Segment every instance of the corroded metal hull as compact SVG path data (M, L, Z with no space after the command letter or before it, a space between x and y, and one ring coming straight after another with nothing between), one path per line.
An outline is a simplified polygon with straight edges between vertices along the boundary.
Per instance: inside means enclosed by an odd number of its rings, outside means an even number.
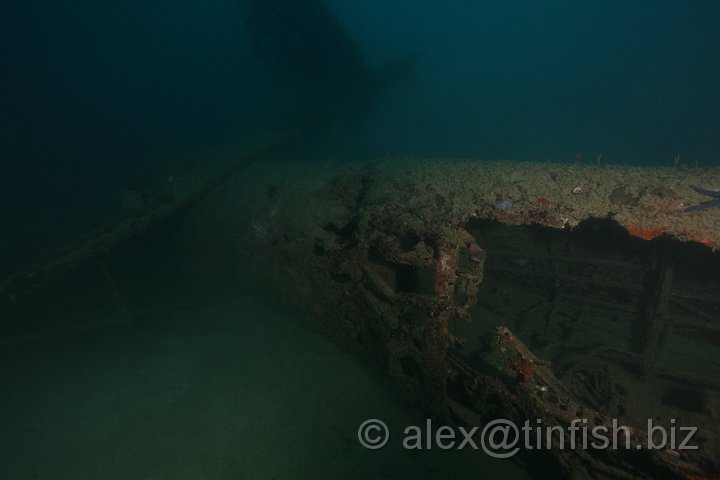
M349 350L370 359L388 371L422 409L433 416L473 426L503 414L519 422L540 418L545 425L569 426L574 418L587 418L596 425L610 425L615 418L640 441L647 440L643 418L705 426L699 451L658 450L642 451L549 448L547 454L569 478L641 478L715 478L719 445L713 428L720 410L717 366L720 260L712 250L720 245L719 212L707 211L704 218L684 213L685 205L697 201L689 187L700 173L597 167L440 161L430 162L391 160L364 164L275 162L255 165L218 189L191 213L190 224L205 249L226 249L229 264L268 297L284 303ZM703 178L716 178L719 172L703 172ZM214 232L210 240L201 232Z

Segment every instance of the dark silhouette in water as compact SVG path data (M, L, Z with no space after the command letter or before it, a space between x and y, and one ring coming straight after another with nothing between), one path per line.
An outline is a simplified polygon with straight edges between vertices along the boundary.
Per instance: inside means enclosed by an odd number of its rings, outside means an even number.
M358 118L373 104L378 92L378 78L365 64L357 47L322 0L240 0L244 21L255 44L257 56L268 69L275 82L301 104L295 105L302 110L303 121L309 116L316 120Z

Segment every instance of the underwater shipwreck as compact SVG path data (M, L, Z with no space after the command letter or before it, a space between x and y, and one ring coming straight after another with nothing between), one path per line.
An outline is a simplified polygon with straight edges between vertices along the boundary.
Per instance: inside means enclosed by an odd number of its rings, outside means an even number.
M468 427L510 415L514 420L541 419L545 425L569 426L574 418L587 418L599 426L616 417L631 429L633 441L644 441L646 420L700 426L700 450L615 451L552 449L548 452L568 478L713 478L717 473L718 448L715 425L718 413L718 295L717 213L688 215L682 205L698 199L679 185L693 183L694 172L671 176L673 184L648 171L609 167L579 167L448 161L423 162L382 161L311 173L288 164L281 168L256 171L252 183L237 177L190 218L199 231L230 226L223 238L236 238L227 245L240 269L248 269L266 295L305 315L311 325L388 372L424 412ZM215 208L229 216L209 226L205 222ZM283 183L270 172L291 171L292 182ZM512 205L498 206L498 199L512 199ZM241 201L229 192L243 192Z
M128 211L64 245L56 245L0 282L0 306L5 340L27 335L26 320L40 304L53 301L51 292L76 270L101 261L120 245L153 235L158 226L171 227L197 248L198 261L220 258L249 288L389 376L399 386L418 415L472 428L502 417L518 423L537 418L546 426L568 427L581 418L606 429L608 438L621 430L631 448L551 448L520 452L520 462L542 464L566 478L621 479L720 479L720 208L714 208L713 188L720 184L720 168L672 166L661 168L619 166L610 164L489 162L470 159L371 158L365 161L297 160L293 155L301 133L277 132L244 147L242 154L183 165L171 180L128 195ZM340 91L321 88L327 105L365 105L379 88L373 74L361 67L343 33L330 19L317 14L324 29L312 29L322 45L330 35L338 48L323 58L353 82ZM294 16L289 6L284 18L261 1L248 3L247 24L262 47L260 54L275 71L297 73L298 67L277 52L284 47L282 37L267 30ZM697 426L690 450L668 445L658 449L634 448L648 442L648 419L670 431L675 426ZM322 117L312 114L314 132L322 128L339 113L322 106ZM313 67L304 73L307 84L316 88L314 75L327 76ZM96 282L107 282L99 268Z
M516 420L541 419L545 425L569 426L575 418L587 418L601 426L619 418L635 440L644 441L649 417L659 425L698 425L697 450L554 449L523 454L550 456L566 478L716 478L719 447L716 428L720 395L717 316L720 312L719 210L683 211L704 198L689 187L701 179L720 178L720 170L685 170L441 160L408 162L402 159L330 164L271 159L250 165L231 176L216 175L185 192L159 190L145 193L144 206L118 221L113 230L96 232L66 255L6 280L2 287L6 327L74 267L96 260L124 239L152 234L152 225L174 218L208 255L223 257L263 297L282 304L347 350L383 369L400 385L419 412L462 425L480 425L499 416Z

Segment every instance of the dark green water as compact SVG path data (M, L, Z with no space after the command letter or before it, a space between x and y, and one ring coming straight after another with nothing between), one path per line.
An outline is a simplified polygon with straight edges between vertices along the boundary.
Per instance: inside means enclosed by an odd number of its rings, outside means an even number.
M171 231L166 236L149 238L157 247L138 246L107 261L104 267L115 283L96 286L86 283L97 267L90 267L63 291L62 309L48 301L47 325L4 339L0 359L3 394L0 398L0 450L1 478L14 479L326 479L377 479L472 478L482 471L483 479L530 478L520 467L508 461L495 461L472 449L455 452L432 451L414 452L403 449L398 435L382 451L365 450L357 441L357 428L367 418L381 418L397 433L424 420L414 417L390 379L338 350L330 341L303 328L295 317L269 308L218 276L213 279L197 274L186 251L167 242L173 238ZM114 292L122 292L120 304Z

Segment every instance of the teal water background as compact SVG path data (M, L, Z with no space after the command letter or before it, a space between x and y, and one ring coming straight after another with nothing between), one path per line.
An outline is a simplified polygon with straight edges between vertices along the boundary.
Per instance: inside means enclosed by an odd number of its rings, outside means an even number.
M572 162L580 152L586 162L594 162L598 152L606 162L636 165L671 165L676 154L689 165L711 166L720 163L720 32L720 4L710 1L563 1L540 3L528 0L474 2L470 1L330 0L326 2L373 69L392 62L409 66L402 79L386 90L353 130L312 141L297 156L368 157L379 155L466 156L497 159ZM284 107L289 98L272 83L262 63L257 59L236 0L91 2L87 0L65 4L32 0L4 3L0 9L3 54L0 198L3 236L0 250L14 255L48 231L102 217L119 204L117 194L154 178L152 166L191 151L201 152L218 143L248 137L264 130L297 127ZM312 104L313 97L292 100Z

